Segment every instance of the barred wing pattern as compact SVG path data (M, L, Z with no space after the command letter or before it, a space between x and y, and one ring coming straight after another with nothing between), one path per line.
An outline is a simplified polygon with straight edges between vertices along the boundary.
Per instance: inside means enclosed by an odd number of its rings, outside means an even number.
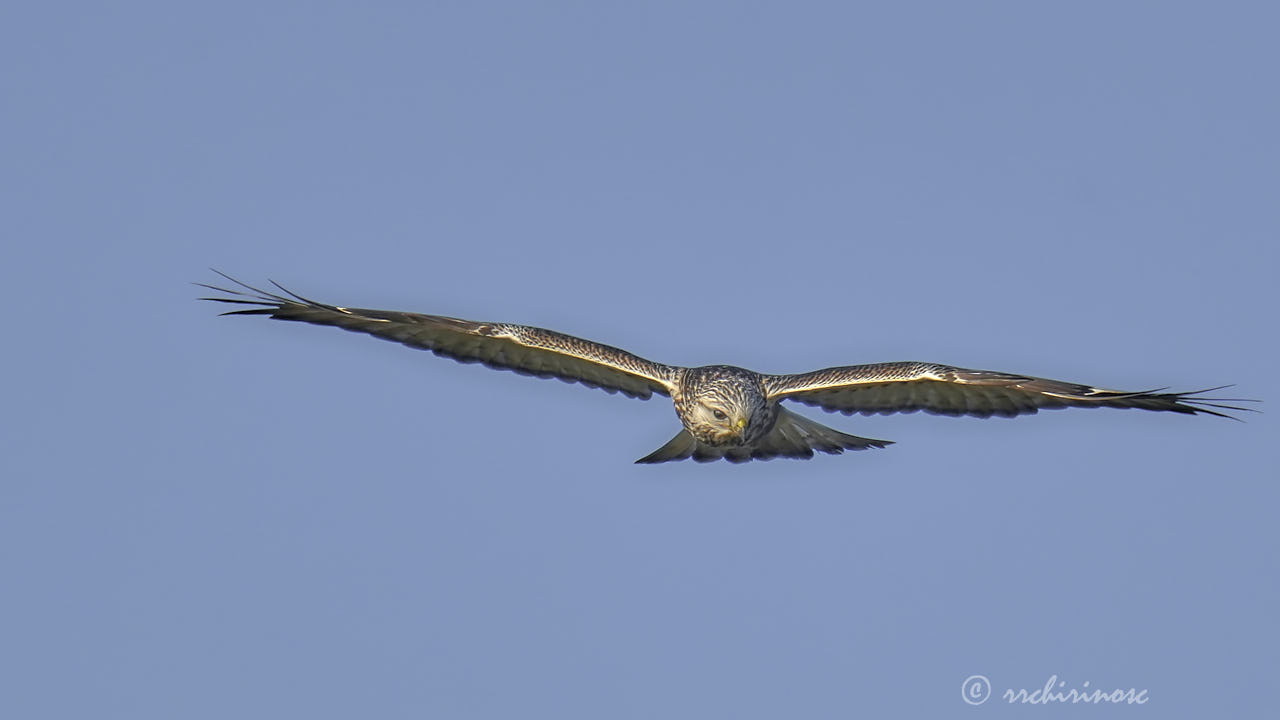
M479 322L426 314L340 307L309 300L276 285L283 295L256 289L224 274L217 273L245 290L234 290L198 283L203 287L232 296L201 298L222 303L255 306L223 314L265 315L277 319L332 326L404 344L465 363L482 363L486 366L544 378L555 378L646 400L654 393L670 396L678 376L678 369L645 359L613 347L540 328L502 323Z
M1137 408L1149 410L1233 417L1209 408L1244 411L1252 409L1220 403L1250 401L1237 399L1191 397L1220 388L1188 392L1164 392L1160 390L1130 392L1102 389L1080 384L1000 372L966 369L931 363L893 362L829 368L797 375L765 375L764 384L770 399L787 399L848 415L855 413L866 415L922 411L933 414L982 417L1033 414L1043 408L1088 407Z

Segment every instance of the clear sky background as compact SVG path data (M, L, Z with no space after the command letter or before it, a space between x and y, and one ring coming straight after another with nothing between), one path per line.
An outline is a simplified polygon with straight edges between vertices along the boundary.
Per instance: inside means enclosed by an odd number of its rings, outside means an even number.
M1233 394L1276 401L1280 124L1278 11L1265 3L296 3L17 3L0 12L0 267L6 304L0 498L0 716L7 718L481 718L1258 717L1274 713L1280 658L1276 413L1231 420L1124 411L1054 411L1015 420L811 415L847 432L899 441L892 448L798 462L632 465L679 429L670 405L472 367L332 329L226 317L196 299L213 266L257 283L271 277L321 301L541 325L611 343L665 363L731 363L771 373L883 360L928 360L1133 389L1239 384ZM981 673L996 690L1040 687L1054 674L1072 686L1148 689L1147 706L1110 708L965 706L960 684Z

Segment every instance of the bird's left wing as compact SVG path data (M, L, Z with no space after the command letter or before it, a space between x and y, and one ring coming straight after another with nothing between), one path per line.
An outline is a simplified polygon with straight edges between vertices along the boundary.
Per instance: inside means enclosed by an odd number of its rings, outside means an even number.
M481 322L415 313L339 307L305 299L276 284L283 295L256 289L219 272L223 277L242 287L243 291L196 283L199 285L234 297L209 297L201 299L253 307L223 314L265 315L275 319L334 326L423 349L465 363L480 362L491 368L511 370L521 374L559 379L647 400L654 392L669 396L676 380L678 369L647 360L620 349L544 329L513 324Z
M1165 392L1161 390L1132 392L1110 390L1067 382L1000 372L966 369L931 363L896 362L830 368L802 374L765 376L764 384L770 399L788 399L846 415L856 413L865 415L923 411L934 414L984 417L1032 414L1043 408L1082 407L1135 408L1191 414L1203 413L1225 417L1233 417L1209 408L1244 411L1252 409L1220 403L1227 402L1253 402L1249 400L1191 397L1220 388L1190 392Z

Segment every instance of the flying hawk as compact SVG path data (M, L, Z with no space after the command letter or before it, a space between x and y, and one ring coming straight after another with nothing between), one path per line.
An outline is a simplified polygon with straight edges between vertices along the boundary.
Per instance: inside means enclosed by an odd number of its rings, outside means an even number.
M254 307L222 314L265 315L275 319L334 326L397 342L460 361L546 378L555 378L646 400L655 393L671 397L684 428L670 441L636 463L656 463L691 458L702 463L722 458L735 463L779 457L812 458L815 451L831 454L890 445L891 441L862 438L837 431L781 407L785 399L848 415L925 411L934 414L983 417L1033 414L1042 408L1083 407L1128 408L1233 417L1213 409L1242 411L1251 409L1222 403L1251 400L1202 397L1205 392L1119 391L1009 373L966 369L933 363L896 362L836 367L801 374L767 375L728 365L681 367L656 363L620 349L541 328L413 313L341 307L306 299L272 282L284 295L257 289L215 270L243 290L196 284L233 297L208 297L200 299Z

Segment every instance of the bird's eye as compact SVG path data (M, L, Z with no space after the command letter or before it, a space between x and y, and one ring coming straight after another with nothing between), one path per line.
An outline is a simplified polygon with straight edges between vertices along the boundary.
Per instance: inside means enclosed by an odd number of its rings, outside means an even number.
M727 419L726 413L719 409L713 409L712 412L715 418L719 420L723 420Z

